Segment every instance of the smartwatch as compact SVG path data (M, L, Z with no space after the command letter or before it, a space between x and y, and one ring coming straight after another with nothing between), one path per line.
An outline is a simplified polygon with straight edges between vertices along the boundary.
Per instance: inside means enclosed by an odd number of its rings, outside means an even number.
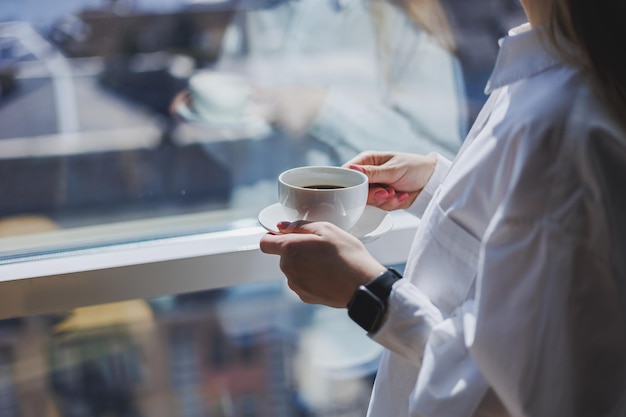
M353 295L347 306L349 317L360 326L369 333L377 331L382 323L386 313L388 300L393 284L403 276L393 268L389 268L367 284L359 286Z

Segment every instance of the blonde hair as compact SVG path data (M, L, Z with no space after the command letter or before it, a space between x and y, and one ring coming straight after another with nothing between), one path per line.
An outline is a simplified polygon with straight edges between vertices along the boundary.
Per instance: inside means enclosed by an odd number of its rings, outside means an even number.
M623 20L626 15L626 4L621 0L555 0L544 3L541 12L547 22L551 42L562 55L589 69L598 82L603 91L619 112L626 111L626 62L623 56L623 46L626 39L626 27ZM556 39L561 36L577 46L582 54L582 60L578 60L560 46Z
M451 27L448 20L444 9L438 0L370 0L370 4L375 18L375 23L381 32L384 32L383 16L384 14L384 3L390 4L398 9L422 30L431 35L440 45L450 53L454 53L456 49L456 44Z
M414 22L427 32L434 36L441 46L452 53L456 48L456 43L448 20L444 9L438 0L388 0L390 3L395 5L405 12Z

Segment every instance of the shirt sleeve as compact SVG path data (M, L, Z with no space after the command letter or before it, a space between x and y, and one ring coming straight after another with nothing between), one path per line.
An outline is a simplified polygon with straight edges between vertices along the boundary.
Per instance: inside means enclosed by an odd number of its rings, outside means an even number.
M384 323L376 334L369 334L373 339L415 364L421 363L427 340L433 328L443 320L442 314L432 303L422 291L407 280L399 280L394 284L389 300L389 311Z
M427 183L411 206L406 210L409 212L421 218L439 186L443 181L451 165L451 161L445 157L434 152L427 155L437 158L437 162L433 172Z
M407 280L401 280L394 285L389 302L389 314L384 324L377 333L370 335L374 340L405 360L408 365L420 367L419 377L412 393L419 393L419 399L410 402L410 415L455 416L473 416L479 404L485 407L489 405L481 402L489 386L465 345L464 338L464 322L467 316L465 312L473 309L473 299L463 303L452 315L443 315L422 291ZM383 367L381 377L386 374L386 378L393 380L398 379L399 375L389 374L389 370ZM384 415L382 410L375 408L375 415Z

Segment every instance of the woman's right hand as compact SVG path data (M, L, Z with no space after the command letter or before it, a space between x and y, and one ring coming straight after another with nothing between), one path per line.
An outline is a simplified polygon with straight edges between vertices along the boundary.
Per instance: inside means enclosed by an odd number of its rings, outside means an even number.
M391 210L408 208L415 200L430 178L434 170L437 160L434 156L392 152L363 152L344 164L344 166L364 173L368 176L370 185L368 200L368 204L387 210Z

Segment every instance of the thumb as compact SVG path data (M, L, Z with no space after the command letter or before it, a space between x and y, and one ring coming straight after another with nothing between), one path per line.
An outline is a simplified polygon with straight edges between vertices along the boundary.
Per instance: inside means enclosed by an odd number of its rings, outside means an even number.
M277 224L279 231L284 234L294 233L295 234L310 234L321 235L323 232L323 230L329 227L335 226L326 222L312 221L298 220L291 222L284 221Z

